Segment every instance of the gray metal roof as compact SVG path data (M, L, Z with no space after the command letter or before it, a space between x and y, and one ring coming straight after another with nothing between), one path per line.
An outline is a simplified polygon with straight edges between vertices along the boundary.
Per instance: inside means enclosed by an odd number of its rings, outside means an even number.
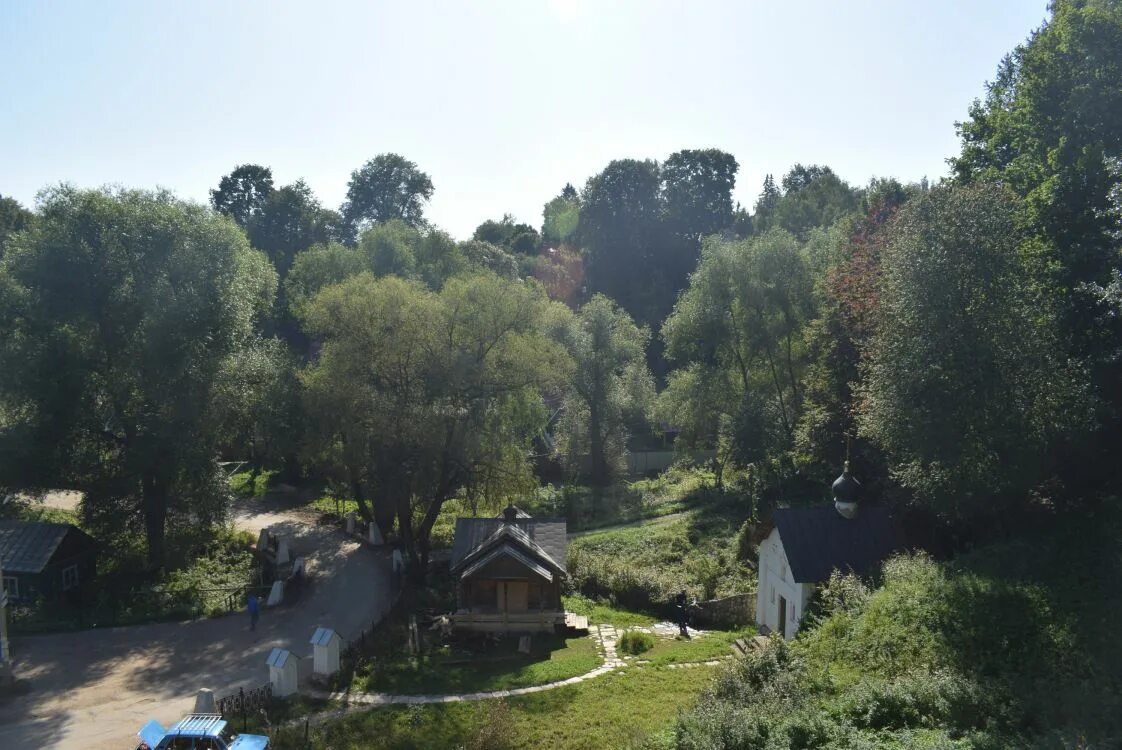
M565 572L567 548L567 524L564 518L534 518L528 517L518 517L512 525L545 553L561 572ZM485 544L497 542L500 537L509 539L511 536L498 534L506 524L502 518L457 518L450 564L453 569L466 558Z
M816 507L777 509L773 516L794 580L800 583L811 583L827 580L833 570L863 574L872 572L878 564L895 552L904 550L903 536L899 527L885 508L861 505L854 519L842 518L833 505Z
M34 574L42 572L67 534L72 531L84 535L77 527L69 524L6 520L0 522L0 563L5 573L15 573Z

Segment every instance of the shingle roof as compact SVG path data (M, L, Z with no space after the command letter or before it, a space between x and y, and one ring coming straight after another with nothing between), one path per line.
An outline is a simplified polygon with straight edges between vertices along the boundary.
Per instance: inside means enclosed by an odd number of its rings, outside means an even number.
M776 510L773 517L795 582L809 583L827 580L834 569L862 574L872 572L878 564L895 552L904 549L903 538L899 527L884 507L861 506L855 518L844 519L833 506L820 506L811 508L789 508Z
M67 534L72 530L82 533L77 527L69 524L7 520L0 522L0 564L5 572L35 574L40 572L44 569Z
M517 517L513 526L522 532L537 546L564 572L567 549L567 525L565 519L537 518L528 517ZM498 541L496 535L505 527L505 521L501 518L457 518L450 564L453 569L473 552L488 543Z

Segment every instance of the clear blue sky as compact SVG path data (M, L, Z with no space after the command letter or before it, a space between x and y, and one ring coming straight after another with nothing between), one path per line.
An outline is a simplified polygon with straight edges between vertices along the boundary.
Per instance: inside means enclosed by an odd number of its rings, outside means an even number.
M662 158L681 148L719 147L734 154L741 166L735 197L750 207L766 173L782 174L794 162L828 164L851 183L889 174L905 180L942 176L957 144L954 128L1005 54L1046 18L1046 0L822 1L511 0L507 2L230 2L42 2L0 1L0 192L27 204L48 184L162 186L201 202L223 174L245 161L271 166L278 185L304 177L327 206L339 206L351 170L379 152L395 151L417 162L436 183L428 217L461 238L482 220L508 213L539 226L541 206L569 181L578 187L615 157Z

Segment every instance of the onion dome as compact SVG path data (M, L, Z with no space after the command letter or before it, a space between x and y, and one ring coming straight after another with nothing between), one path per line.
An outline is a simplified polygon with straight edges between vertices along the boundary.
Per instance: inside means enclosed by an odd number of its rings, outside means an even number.
M853 518L857 512L857 502L861 487L860 482L850 474L849 462L845 461L843 473L832 483L832 490L835 506L840 515L846 518Z

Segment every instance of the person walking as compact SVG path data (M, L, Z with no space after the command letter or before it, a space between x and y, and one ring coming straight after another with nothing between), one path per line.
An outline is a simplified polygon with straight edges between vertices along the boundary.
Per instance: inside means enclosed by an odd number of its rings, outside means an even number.
M255 632L259 616L259 604L258 599L255 594L249 593L247 600L247 608L250 618L250 630Z

